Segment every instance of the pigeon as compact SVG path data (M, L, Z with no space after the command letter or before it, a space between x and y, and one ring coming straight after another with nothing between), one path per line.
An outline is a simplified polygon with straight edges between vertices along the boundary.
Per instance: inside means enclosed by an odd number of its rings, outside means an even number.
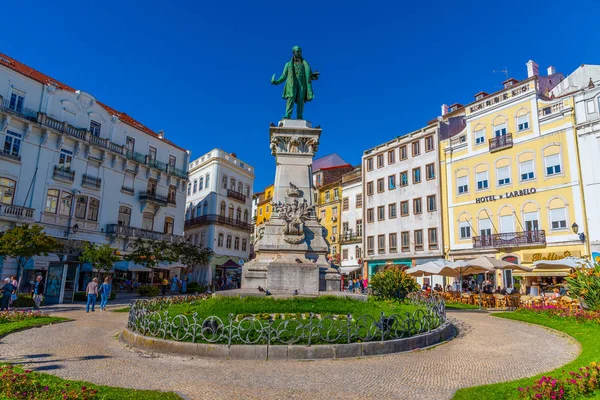
M303 263L301 262L303 261L298 258L297 258L294 260L298 263Z
M298 290L294 290L293 293L294 296L296 296L300 293L299 292Z
M263 287L258 286L258 291L262 293L265 292L265 289L261 288Z
M268 290L266 290L265 293L266 296L271 296L271 292Z

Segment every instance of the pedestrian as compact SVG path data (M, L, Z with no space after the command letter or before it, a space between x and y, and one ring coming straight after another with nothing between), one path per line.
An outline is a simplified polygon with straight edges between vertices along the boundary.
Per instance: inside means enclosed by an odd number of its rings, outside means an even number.
M366 290L368 287L368 279L365 275L363 282L363 288Z
M354 280L350 279L348 281L348 291L351 292L352 292L353 288L353 281Z
M178 280L179 282L177 275L175 275L172 280L171 287L171 292L177 292L178 290Z
M91 311L94 312L95 310L95 306L98 294L98 280L97 278L93 278L91 282L88 285L86 289L87 301L86 308L86 312L89 313L90 309L90 304L91 306Z
M106 306L110 296L112 290L112 286L110 282L110 279L108 277L104 279L104 283L101 286L100 290L101 296L101 300L100 307L101 311L105 311Z
M0 307L0 311L4 310L8 311L9 305L10 300L13 292L16 288L11 282L11 278L5 278L4 283L4 285L2 289L2 295Z
M39 275L36 278L36 282L34 285L33 293L34 305L34 309L38 311L43 300L44 291L45 287L44 283L42 281L42 277L43 276Z
M169 282L165 276L162 281L162 296L165 296L168 288Z
M15 289L11 295L9 304L11 308L14 302L16 301L18 297L17 294L18 282L15 276L12 276L11 279L11 283L14 287Z
M181 286L181 291L182 293L186 293L187 291L187 279L186 277L183 281L182 279Z

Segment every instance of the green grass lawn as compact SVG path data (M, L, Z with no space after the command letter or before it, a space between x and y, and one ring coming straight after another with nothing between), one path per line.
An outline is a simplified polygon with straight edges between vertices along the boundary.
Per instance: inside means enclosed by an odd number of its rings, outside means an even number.
M524 310L512 312L494 314L492 316L519 321L527 322L544 326L566 333L576 339L581 345L582 351L578 358L564 366L552 371L529 378L506 382L461 389L455 394L454 399L518 399L518 388L533 385L535 379L539 379L543 376L551 376L556 377L563 376L562 371L576 371L581 367L587 366L593 361L600 361L600 325L593 322L578 322L573 319L546 315ZM589 398L600 398L600 393L594 396Z
M467 304L461 303L446 303L445 308L448 310L478 310L480 309L478 305Z
M53 317L47 316L32 318L14 322L4 322L0 323L0 337L4 336L13 332L54 323L66 321L69 319L65 318Z
M111 310L112 312L123 313L128 313L130 309L130 307L122 307L124 308L114 309L116 310Z

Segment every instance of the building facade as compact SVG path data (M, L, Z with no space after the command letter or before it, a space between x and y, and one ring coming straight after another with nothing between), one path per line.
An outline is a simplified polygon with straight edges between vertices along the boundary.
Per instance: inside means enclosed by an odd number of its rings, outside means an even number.
M63 242L65 248L57 254L35 257L24 273L21 290L28 290L35 276L41 273L46 281L48 303L71 301L74 291L85 287L93 271L78 261L78 255L84 243L109 244L121 253L131 250L133 242L138 238L174 242L182 241L185 193L189 152L167 140L162 130L157 133L130 117L100 102L91 94L75 89L0 53L0 140L3 144L0 160L0 227L4 230L16 224L38 224L44 227L45 232ZM3 259L1 275L16 275L16 261ZM115 275L128 274L127 267L116 268ZM147 272L136 277L141 280L149 279ZM157 275L167 274L159 269Z
M365 151L362 158L364 203L363 210L364 229L363 246L365 250L366 272L370 276L383 268L386 264L395 264L409 267L426 262L443 258L438 147L438 124L434 122L426 127Z
M362 275L362 260L363 256L362 245L363 221L362 202L363 204L362 181L362 172L360 167L342 176L341 185L342 198L341 205L341 234L339 240L341 248L341 270L343 274L349 274L355 271L355 274Z
M555 259L570 255L587 256L586 248L575 231L587 231L579 172L574 120L573 101L571 97L552 98L549 91L565 78L551 68L548 76L539 76L537 65L531 61L527 63L529 77L521 81L510 79L503 83L504 89L490 95L483 92L477 93L475 102L464 107L457 105L442 117L442 124L457 126L453 121L459 119L462 129L441 136L440 151L444 204L444 242L449 259L455 260L485 255L528 266L538 259ZM495 285L513 287L513 277L509 270L495 276ZM532 284L539 279L533 274L519 274L526 278L525 284Z
M251 218L254 172L253 167L238 159L235 153L227 153L220 149L213 149L189 164L189 182L187 188L185 231L186 240L195 245L212 249L214 253L209 265L203 266L194 271L192 279L200 283L209 284L220 278L229 283L231 287L239 286L242 263L248 259L250 254L250 236L252 228Z
M262 193L257 193L256 206L255 225L257 226L262 224L270 220L271 215L272 211L272 207L271 203L273 198L274 185L272 184L267 186Z

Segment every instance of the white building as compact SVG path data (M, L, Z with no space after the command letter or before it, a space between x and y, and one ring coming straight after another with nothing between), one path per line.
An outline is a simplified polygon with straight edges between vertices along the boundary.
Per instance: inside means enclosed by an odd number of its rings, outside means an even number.
M342 176L341 181L342 192L341 221L341 234L339 239L341 246L341 269L342 273L347 274L354 272L358 276L362 275L362 260L363 256L362 247L363 217L363 212L362 205L363 201L362 184L362 172L360 166L353 171Z
M193 279L201 283L209 283L214 279L227 277L234 285L240 282L241 264L248 259L250 252L250 237L252 225L251 221L254 168L238 159L234 153L227 153L220 149L214 149L189 164L190 177L187 189L185 235L189 242L212 249L214 253L209 266L205 266L194 272Z
M84 288L92 272L77 261L78 251L85 242L109 243L120 251L127 251L137 238L174 241L182 239L187 168L189 153L166 139L162 131L157 133L130 117L100 102L91 94L76 90L5 55L0 53L0 141L4 144L0 156L0 229L5 230L16 224L41 224L47 234L65 241L65 253L36 257L26 269L22 282L22 290L26 290L36 274L42 274L46 280L47 303L70 301L73 291ZM0 273L2 277L17 274L16 261L8 259L2 261ZM128 266L124 267L115 274L126 274Z
M363 216L364 226L363 245L366 250L366 258L369 277L388 264L404 265L408 267L429 261L443 258L439 165L437 124L432 124L422 129L394 139L364 152L363 159Z

